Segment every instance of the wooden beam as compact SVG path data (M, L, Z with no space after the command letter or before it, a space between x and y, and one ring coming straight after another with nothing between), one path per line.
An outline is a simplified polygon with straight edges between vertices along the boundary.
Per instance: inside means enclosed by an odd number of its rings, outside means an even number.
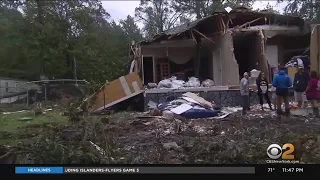
M200 57L201 53L200 55L201 43L201 37L197 36L195 37L196 39L196 55L194 63L195 74L195 78L196 76L198 79L199 75L199 72L201 64L200 59L201 55Z
M203 34L197 30L195 29L191 29L196 32L203 37L208 40L212 42L212 43L216 43L215 42Z
M258 18L253 20L245 23L240 26L234 28L238 28L241 29L246 26L259 20L265 17L260 17Z

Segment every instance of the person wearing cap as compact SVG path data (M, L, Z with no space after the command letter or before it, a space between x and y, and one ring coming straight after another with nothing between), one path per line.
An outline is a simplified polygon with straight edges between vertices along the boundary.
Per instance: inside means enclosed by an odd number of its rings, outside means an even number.
M243 75L243 77L240 82L240 92L242 99L242 115L245 115L247 111L249 108L249 87L248 74L246 71Z
M293 85L295 101L298 103L298 107L301 108L303 102L306 105L307 100L305 91L306 91L308 84L309 79L309 75L308 74L304 72L304 67L300 65L299 67L298 65L298 72L295 74L294 79Z
M292 87L292 81L290 77L286 73L286 69L285 67L281 67L280 70L274 77L272 84L276 89L276 106L277 104L276 110L278 115L281 115L282 113L282 109L281 107L283 99L285 106L285 111L286 115L289 115L290 113L289 103L288 98L289 88Z

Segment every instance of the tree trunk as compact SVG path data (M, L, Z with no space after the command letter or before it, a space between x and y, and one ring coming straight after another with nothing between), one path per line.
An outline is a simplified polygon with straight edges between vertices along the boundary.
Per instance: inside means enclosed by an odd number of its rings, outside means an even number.
M45 1L37 0L36 1L37 10L38 22L41 26L39 29L39 32L42 40L43 37L43 32L42 32L44 24L43 7L43 2ZM44 74L46 73L45 62L43 50L44 49L42 43L40 45L40 51L41 65L42 73Z

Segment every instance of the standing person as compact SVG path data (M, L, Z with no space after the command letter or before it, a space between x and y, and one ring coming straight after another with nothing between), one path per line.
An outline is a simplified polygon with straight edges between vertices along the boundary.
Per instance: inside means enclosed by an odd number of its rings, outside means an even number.
M294 79L293 85L294 91L294 93L295 101L298 102L298 107L301 108L303 102L304 104L305 102L305 106L307 100L305 94L306 89L308 84L309 79L309 75L308 74L304 72L304 70L303 66L299 66L298 68L299 68L298 72L295 74Z
M313 114L317 117L319 117L319 110L317 104L318 99L319 101L320 91L320 90L318 86L318 77L317 72L313 71L312 71L310 76L310 80L309 81L306 90L306 94L307 98L311 103L313 111Z
M248 74L246 71L243 75L243 77L240 82L240 92L242 99L242 115L245 115L246 113L249 108L249 87Z
M280 70L275 76L272 83L273 87L277 88L276 89L276 92L277 114L280 115L282 114L282 108L281 110L282 101L283 99L285 106L285 114L288 115L290 114L289 102L288 99L289 87L293 86L292 85L292 81L290 77L286 74L285 69L284 67L281 67Z
M258 95L260 103L262 110L264 110L263 103L263 98L265 98L267 103L268 103L270 110L273 110L270 99L268 92L269 94L269 89L268 85L269 85L268 81L267 81L263 72L261 72L258 77L256 81L257 88L258 90Z

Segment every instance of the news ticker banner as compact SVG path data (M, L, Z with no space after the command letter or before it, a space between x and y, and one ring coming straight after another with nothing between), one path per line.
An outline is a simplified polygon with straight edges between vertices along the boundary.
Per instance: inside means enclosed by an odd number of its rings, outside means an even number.
M265 165L243 166L236 167L230 166L210 166L212 167L207 166L203 167L197 166L163 166L159 167L155 166L144 166L140 167L136 166L124 167L111 166L105 167L61 167L63 166L55 167L38 166L36 167L27 166L21 167L15 167L15 174L310 174L318 174L320 169L320 165L297 165L279 164L277 165Z
M187 174L244 174L255 174L255 167L15 167L15 174Z

